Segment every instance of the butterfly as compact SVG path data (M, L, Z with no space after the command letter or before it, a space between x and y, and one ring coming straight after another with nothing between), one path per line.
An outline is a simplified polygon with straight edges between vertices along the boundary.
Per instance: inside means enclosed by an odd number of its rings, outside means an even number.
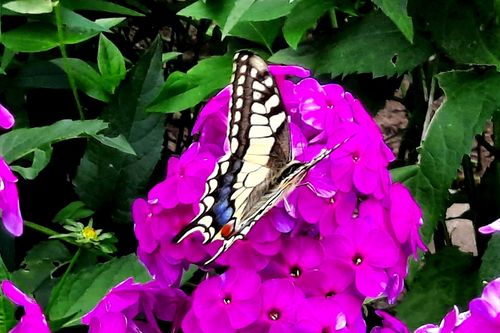
M247 234L256 222L299 184L310 169L330 155L341 144L329 149L324 149L310 161L305 163L293 160L288 118L274 79L269 70L266 62L258 56L248 51L241 51L234 56L227 134L230 150L219 159L213 173L209 176L205 186L205 192L201 200L199 213L173 240L178 243L194 232L200 231L204 238L203 244L222 239L222 245L214 256L204 264L209 264L236 242Z

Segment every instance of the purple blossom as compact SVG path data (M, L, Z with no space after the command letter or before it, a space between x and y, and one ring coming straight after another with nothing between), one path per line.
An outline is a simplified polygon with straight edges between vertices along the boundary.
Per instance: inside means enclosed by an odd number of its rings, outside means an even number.
M296 313L301 306L300 304L304 299L302 292L292 284L290 280L286 279L271 279L266 281L261 285L260 292L262 299L262 307L260 316L256 322L251 325L244 328L239 332L244 333L276 333L297 332L295 328L296 322Z
M428 324L421 326L414 331L414 333L452 333L457 325L459 320L459 313L458 309L455 305L454 307L443 319L439 325L432 324Z
M173 208L164 209L158 201L138 199L132 205L132 216L134 220L134 230L139 243L138 256L155 278L168 286L179 284L183 269L188 267L190 263L197 263L204 262L211 255L216 252L219 245L218 242L202 245L203 236L199 234L193 234L189 236L181 243L173 243L173 238L195 215L192 204L179 204Z
M322 214L319 223L319 229L322 236L330 236L335 232L339 224L342 224L347 221L351 221L355 212L358 200L357 195L353 192L342 192L338 191L328 201L328 205L322 210Z
M384 292L392 303L403 290L407 267L407 256L416 253L417 247L425 249L418 233L421 223L421 212L403 185L391 185L387 165L394 157L384 143L380 131L359 101L336 84L322 85L312 78L292 82L286 76L307 77L310 72L297 66L270 66L289 116L292 148L295 159L306 163L322 149L349 139L326 160L315 166L293 192L256 223L248 235L216 260L216 265L200 268L207 272L207 278L198 284L192 294L192 300L182 320L182 330L186 333L239 332L366 332L361 310L365 297L377 297ZM139 242L138 255L155 278L158 288L178 286L183 272L189 265L203 263L218 248L219 244L202 245L202 236L196 232L176 245L171 240L196 215L207 178L214 168L216 162L228 149L227 137L230 88L225 88L202 109L193 129L195 141L180 157L170 159L166 179L151 189L147 200L137 199L132 208L136 236ZM102 326L112 322L115 327L131 327L120 311L103 313L99 320ZM386 324L381 332L398 332L395 324ZM141 314L156 313L156 303ZM228 269L218 276L220 269Z
M495 233L500 231L500 219L498 219L493 222L487 225L483 226L479 228L479 232L483 234L490 234Z
M7 108L5 108L1 103L0 106L0 127L2 127L4 129L8 129L12 128L15 123L15 120L13 116L9 111Z
M352 122L352 112L348 103L344 98L344 91L341 86L334 84L329 84L321 87L316 80L311 78L307 78L298 83L295 89L296 94L299 96L299 108L304 122L313 128L317 130L316 134L311 140L311 142L322 142L329 141L328 136L333 134L345 122Z
M398 260L396 264L391 267L387 269L388 278L388 282L385 291L385 293L387 296L389 304L394 304L399 296L404 290L404 282L408 272L407 256L400 251L400 255Z
M203 150L212 154L217 157L223 156L224 152L229 150L229 144L226 139L227 131L227 120L229 108L230 88L228 87L222 90L207 103L200 112L194 125L192 130L192 134L198 137L198 141Z
M365 195L374 195L376 199L381 199L389 189L390 177L387 168L388 164L392 159L379 147L385 147L382 138L381 134L375 135L360 125L352 125L356 127L355 134L335 152L331 156L330 160L332 168L332 178L339 189L345 192L351 191L355 189Z
M149 193L148 198L150 202L159 202L162 207L167 209L172 208L179 204L192 204L199 201L205 189L205 181L214 169L216 160L211 154L202 151L199 144L194 144L182 154L180 158L173 157L169 160L166 180L153 187Z
M457 333L469 333L478 332L485 333L492 333L500 331L500 278L497 278L486 285L480 298L473 299L469 304L470 315L465 319L455 331Z
M355 223L345 224L338 228L337 233L325 240L326 253L330 253L335 258L351 266L355 272L355 283L359 292L368 297L375 297L385 290L388 282L388 277L386 269L392 266L397 262L399 255L398 248L393 240L386 231L380 228L371 226L363 220L357 220Z
M203 333L217 332L226 333L231 333L250 325L258 319L261 311L261 298L260 293L261 279L255 272L233 269L231 269L219 276L212 277L200 283L194 292L192 307L194 314L198 321L198 325ZM192 333L188 331L184 333Z
M274 226L270 217L266 216L259 221L251 230L245 239L241 240L237 246L232 247L217 260L217 263L239 269L246 269L251 266L255 271L259 271L267 266L271 257L276 255L282 248L281 234Z
M308 333L339 332L347 332L347 320L346 315L335 301L326 299L316 298L312 298L306 300L301 306L301 310L298 315L298 327L300 332Z
M374 327L369 333L411 333L407 327L403 322L396 318L380 310L376 310L375 312L378 316L382 318L383 327Z
M0 208L2 211L2 219L5 227L13 236L20 236L23 232L23 219L20 211L18 191L16 183L17 179L14 175L5 161L1 156L0 158Z
M187 296L179 289L162 286L153 281L145 284L135 283L131 277L111 289L105 297L87 314L82 318L82 322L90 327L89 333L107 333L112 332L121 333L148 332L161 332L156 319L171 322L174 328L179 328L183 317L188 300ZM138 316L145 319L138 320Z
M1 288L5 296L18 306L22 306L24 309L24 315L17 324L9 333L50 333L50 331L47 322L40 306L36 302L35 300L29 297L21 291L9 280L4 280L1 284Z
M349 265L341 261L328 259L322 262L316 270L305 272L300 284L300 286L307 297L316 297L331 298L342 293L353 293L353 291L350 287L354 281L354 269Z
M402 244L405 251L405 255L413 255L416 260L417 258L417 247L426 252L426 247L419 235L419 229L423 224L421 211L408 190L404 185L397 183L392 185L390 192L390 226L398 242Z
M324 257L324 251L321 243L314 239L304 236L298 236L294 237L288 237L283 239L283 243L280 255L274 258L263 273L265 276L273 278L286 278L290 279L295 283L300 283L305 273L317 269Z

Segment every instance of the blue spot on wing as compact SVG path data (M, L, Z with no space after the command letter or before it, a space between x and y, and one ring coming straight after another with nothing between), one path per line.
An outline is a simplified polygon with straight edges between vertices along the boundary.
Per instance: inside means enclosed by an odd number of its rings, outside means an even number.
M215 222L221 227L228 223L232 219L234 212L234 208L230 207L230 196L232 192L233 188L233 184L235 180L236 174L241 167L242 163L239 159L233 162L232 170L223 176L221 181L219 184L217 201L214 205L212 209L215 215Z

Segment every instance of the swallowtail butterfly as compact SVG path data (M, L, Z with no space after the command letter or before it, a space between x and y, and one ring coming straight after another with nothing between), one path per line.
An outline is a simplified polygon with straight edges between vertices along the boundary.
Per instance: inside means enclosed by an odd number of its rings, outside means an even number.
M308 163L293 161L288 120L278 89L265 61L258 56L247 51L243 51L234 55L233 73L231 85L230 113L228 117L227 138L230 144L230 150L218 161L214 171L207 181L204 195L201 200L199 214L173 240L179 242L192 233L200 230L204 237L204 244L216 240L224 240L218 252L206 264L213 261L236 241L243 238L257 221L301 182L309 170L319 162L329 156L340 144L330 149L325 149Z

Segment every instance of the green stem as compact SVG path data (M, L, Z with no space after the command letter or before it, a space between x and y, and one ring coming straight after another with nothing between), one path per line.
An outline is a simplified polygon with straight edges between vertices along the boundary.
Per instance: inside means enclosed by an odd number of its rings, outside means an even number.
M70 71L68 63L68 58L64 42L64 35L62 18L61 7L59 3L58 5L54 7L54 11L56 20L60 51L63 58L63 66L68 78L68 80L79 114L81 120L85 120L85 118L82 107L80 101L76 86L76 82L71 71Z
M54 236L59 234L59 233L51 229L40 225L33 222L27 221L25 219L24 224L24 225L32 229L40 232L49 236Z
M35 230L48 236L55 236L61 234L51 229L30 221L24 220L24 225L29 228ZM73 241L69 239L63 238L57 238L64 241L67 243L80 247L80 245Z
M331 8L329 12L329 14L331 22L333 28L338 28L338 22L337 20L335 8Z
M77 261L81 253L81 248L79 247L75 254L73 256L68 266L68 267L59 281L52 291L50 299L46 309L45 313L49 314L52 306L54 302L58 297L60 293L60 289L61 289Z

